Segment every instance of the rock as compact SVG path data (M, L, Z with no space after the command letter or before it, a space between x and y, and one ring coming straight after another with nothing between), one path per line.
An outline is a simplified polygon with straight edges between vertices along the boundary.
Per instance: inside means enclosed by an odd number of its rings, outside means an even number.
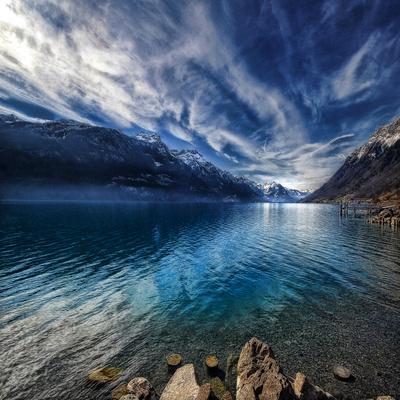
M159 397L155 390L147 379L143 377L136 377L131 380L127 385L127 389L129 393L134 395L138 397L139 399L144 400L157 400Z
M222 400L233 400L233 398L230 392L225 392L222 398Z
M196 400L199 391L199 387L196 380L194 367L193 364L186 364L176 370L174 374L169 381L162 394L160 400Z
M312 385L304 374L297 372L293 384L294 393L299 400L334 400L334 396L324 391L320 387Z
M129 394L126 383L124 383L115 388L112 392L111 397L112 395L112 400L120 400L121 397L125 395Z
M122 400L141 400L138 397L132 394L126 394L128 395L124 395L119 399Z
M176 368L177 367L182 363L182 357L180 354L174 353L175 354L171 354L166 357L167 365L170 367Z
M275 358L271 348L266 344L255 338L253 338L246 343L241 352L237 368L238 373L237 382L237 389L236 400L290 400L295 399L294 392L289 380L281 371L281 369Z
M205 362L207 367L212 369L218 367L219 361L217 356L215 355L209 355L208 357L207 355Z
M238 357L232 354L232 353L228 355L227 362L227 371L229 372L234 369L236 368L238 361Z
M211 387L212 386L208 383L201 385L196 400L211 400L212 398Z
M345 397L343 393L337 390L333 390L332 393L331 393L334 398L338 400L342 400L346 398Z
M117 380L120 376L122 372L122 368L108 367L101 367L93 370L89 373L88 378L91 381L102 383L111 382Z
M336 366L333 371L335 377L341 380L349 380L351 377L351 372L348 368L341 366Z
M223 397L226 391L225 385L224 384L222 380L218 377L215 377L210 380L211 389L213 393L217 399L222 400Z
M395 398L391 396L379 396L375 399L378 400L395 400Z

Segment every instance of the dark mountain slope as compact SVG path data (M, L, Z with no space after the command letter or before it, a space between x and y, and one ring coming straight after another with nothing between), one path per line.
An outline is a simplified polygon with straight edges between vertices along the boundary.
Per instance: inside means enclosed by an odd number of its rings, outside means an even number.
M398 119L388 125L384 126L377 130L365 144L353 152L345 161L339 170L319 189L306 198L306 201L314 202L329 201L343 199L361 199L376 200L384 198L391 198L398 199L400 196L400 119Z
M60 121L40 123L27 122L10 115L1 115L0 120L0 181L4 188L14 185L54 186L70 185L68 187L88 185L122 190L127 189L132 193L156 191L158 195L171 193L194 196L210 196L214 198L224 198L228 197L249 200L258 198L263 195L255 183L232 175L204 161L202 168L193 168L188 165L183 152L171 152L156 134L140 134L135 137L129 137L117 130L98 127L72 121Z

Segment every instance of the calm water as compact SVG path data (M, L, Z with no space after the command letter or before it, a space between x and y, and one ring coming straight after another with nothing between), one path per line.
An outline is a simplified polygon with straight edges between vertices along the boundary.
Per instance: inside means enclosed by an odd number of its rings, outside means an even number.
M400 395L400 233L390 228L366 224L360 219L340 219L335 206L323 205L224 204L176 205L42 204L3 204L0 208L0 399L110 399L111 384L98 389L86 381L87 372L96 366L111 365L124 367L126 373L121 380L140 375L148 377L159 390L169 380L163 358L170 352L181 352L186 362L196 363L200 382L206 379L202 363L206 354L217 352L225 369L228 357L238 354L240 348L250 337L257 336L271 344L284 369L291 375L300 369L328 390L339 390L358 399L384 394ZM341 383L332 378L332 367L338 363L346 365L352 369L356 378L353 383ZM234 386L234 379L227 373L227 386Z

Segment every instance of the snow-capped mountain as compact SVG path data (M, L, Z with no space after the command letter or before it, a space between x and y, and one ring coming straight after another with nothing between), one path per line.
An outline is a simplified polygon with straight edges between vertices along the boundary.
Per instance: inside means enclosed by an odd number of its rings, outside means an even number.
M310 192L305 192L294 189L290 189L285 187L277 182L273 181L272 182L268 182L263 185L263 188L265 199L270 202L292 202L290 203L296 202L302 199L307 196Z
M206 160L197 151L171 151L156 133L140 133L135 137L130 137L115 129L103 128L69 120L49 121L42 123L29 122L9 115L0 115L0 181L4 193L4 187L18 185L22 188L29 184L38 187L80 186L89 185L137 195L144 193L157 193L157 197L172 196L178 199L187 196L254 200L262 198L262 192L255 183L233 175L218 168Z
M306 201L327 201L343 199L376 199L383 196L390 198L400 198L400 118L395 120L391 123L380 128L373 134L367 142L348 156L344 163L334 175L319 189L307 197Z

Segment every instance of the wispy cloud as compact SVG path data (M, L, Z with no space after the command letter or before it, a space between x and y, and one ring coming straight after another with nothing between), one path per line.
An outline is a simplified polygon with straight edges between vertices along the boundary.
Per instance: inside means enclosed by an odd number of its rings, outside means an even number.
M0 105L4 109L35 117L49 118L53 115L128 129L138 125L145 129L168 132L165 140L176 139L175 143L200 148L208 158L233 171L262 179L273 177L302 187L317 186L340 165L341 157L367 136L367 128L357 128L364 117L356 104L366 104L371 108L380 101L379 115L374 115L374 122L393 115L400 105L393 88L399 67L394 61L400 48L395 15L388 6L375 8L387 22L383 28L362 4L347 5L345 10L329 1L319 2L307 8L286 7L280 2L261 1L248 5L233 2L148 0L131 2L113 1L2 0L0 4ZM356 17L348 23L344 16L353 14L363 6L362 24Z

